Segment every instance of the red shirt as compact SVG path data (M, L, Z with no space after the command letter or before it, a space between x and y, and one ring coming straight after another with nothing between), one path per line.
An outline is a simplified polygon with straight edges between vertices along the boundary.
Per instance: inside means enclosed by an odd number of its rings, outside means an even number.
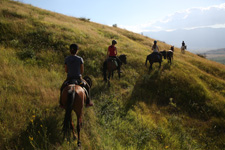
M109 56L116 56L116 47L112 45L108 47Z

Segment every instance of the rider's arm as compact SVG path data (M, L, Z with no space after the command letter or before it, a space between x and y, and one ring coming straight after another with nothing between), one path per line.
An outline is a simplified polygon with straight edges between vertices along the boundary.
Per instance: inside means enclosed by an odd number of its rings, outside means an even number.
M68 73L68 69L66 63L65 66L65 72Z
M81 64L80 66L80 70L81 76L83 74L84 70L84 64Z
M109 56L109 49L107 52L106 58L110 57Z
M117 55L117 48L115 46L115 55Z

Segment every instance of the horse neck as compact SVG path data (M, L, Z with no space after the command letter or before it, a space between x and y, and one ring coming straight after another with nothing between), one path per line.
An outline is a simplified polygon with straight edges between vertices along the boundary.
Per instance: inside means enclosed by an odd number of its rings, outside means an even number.
M162 51L161 53L163 57L164 56L165 58L166 54L166 51Z
M124 60L122 59L122 55L121 55L118 57L121 63L121 64L124 63Z

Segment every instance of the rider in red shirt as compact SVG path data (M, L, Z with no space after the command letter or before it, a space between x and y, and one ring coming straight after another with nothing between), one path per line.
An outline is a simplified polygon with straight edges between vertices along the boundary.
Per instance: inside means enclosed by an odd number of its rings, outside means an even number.
M114 40L112 42L112 46L111 44L108 48L107 55L107 59L108 57L112 57L116 58L117 52L117 48L114 46L118 43Z
M112 46L111 44L108 48L106 60L103 65L103 68L107 68L107 59L110 58L115 58L118 66L116 67L118 67L118 71L121 72L120 70L121 62L119 58L117 56L117 48L114 46L118 43L117 42L116 40L112 40ZM106 80L105 78L104 80Z

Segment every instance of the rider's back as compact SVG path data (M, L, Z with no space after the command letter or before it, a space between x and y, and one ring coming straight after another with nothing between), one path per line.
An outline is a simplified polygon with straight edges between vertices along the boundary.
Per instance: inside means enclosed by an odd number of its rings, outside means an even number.
M116 47L113 45L112 45L108 47L109 55L110 56L116 56L116 52L115 54Z
M71 55L69 56L65 59L65 64L66 64L68 69L67 78L70 79L77 79L81 77L80 67L82 63L83 65L83 61L82 57L75 55Z

